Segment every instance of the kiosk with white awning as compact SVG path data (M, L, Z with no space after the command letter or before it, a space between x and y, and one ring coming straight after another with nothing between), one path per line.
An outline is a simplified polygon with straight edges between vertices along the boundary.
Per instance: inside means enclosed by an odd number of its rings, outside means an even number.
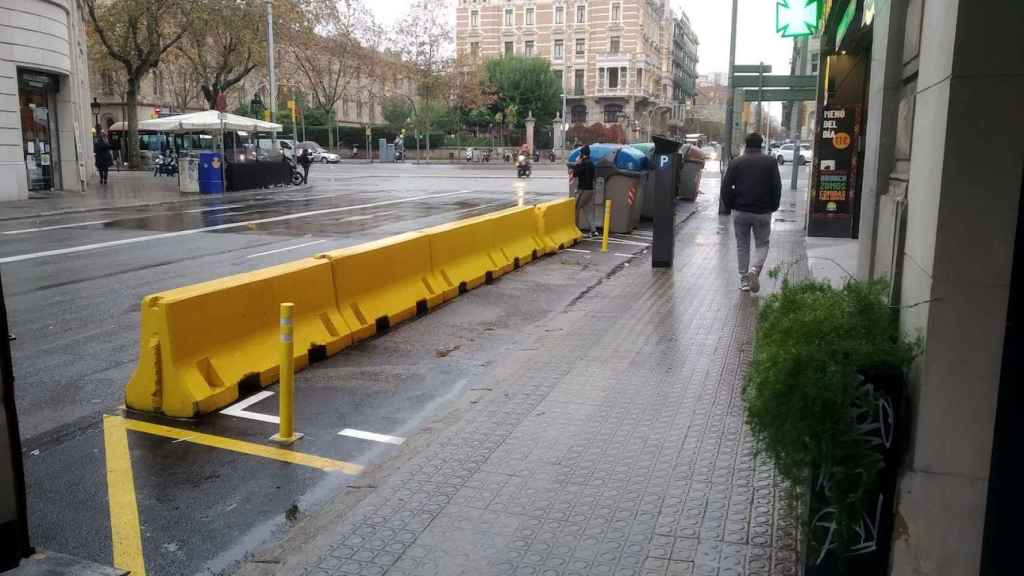
M276 142L276 135L283 127L279 124L213 110L159 118L139 122L139 130L174 134L174 147L179 159L179 189L184 192L213 192L261 188L292 183L294 173L290 159L284 157L273 145L270 149L260 148L260 142ZM260 134L270 134L270 139L260 139Z

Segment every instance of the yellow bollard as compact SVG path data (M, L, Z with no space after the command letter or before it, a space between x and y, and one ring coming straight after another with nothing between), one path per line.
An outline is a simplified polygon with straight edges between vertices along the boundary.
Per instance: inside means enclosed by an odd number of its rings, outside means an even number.
M302 433L295 433L293 428L294 398L294 365L293 324L292 320L294 304L290 303L281 303L280 308L280 336L281 348L279 382L279 432L271 437L271 441L281 444L290 445L302 437Z
M608 251L608 241L610 225L610 221L612 202L610 199L606 199L605 202L602 237L601 252L604 253Z

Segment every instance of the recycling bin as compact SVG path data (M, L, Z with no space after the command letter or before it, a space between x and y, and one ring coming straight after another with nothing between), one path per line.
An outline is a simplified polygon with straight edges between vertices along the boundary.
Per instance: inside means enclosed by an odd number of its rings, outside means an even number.
M647 220L653 219L654 213L655 196L654 187L654 179L651 171L654 165L654 152L655 148L653 143L635 143L630 146L644 153L646 157L648 172L644 181L644 185L642 189L638 222L640 218Z
M219 152L207 151L201 151L199 158L199 192L205 194L211 194L222 193L224 189L223 155Z
M648 163L644 153L629 146L622 146L612 154L608 154L595 163L595 175L605 179L604 192L602 197L595 196L595 201L599 203L597 210L598 222L603 224L605 200L612 200L612 212L610 216L610 233L629 233L639 221L642 199L640 195L646 178Z
M699 193L701 177L705 162L705 157L703 151L695 145L684 145L680 152L681 167L677 179L677 198L688 201L695 201Z

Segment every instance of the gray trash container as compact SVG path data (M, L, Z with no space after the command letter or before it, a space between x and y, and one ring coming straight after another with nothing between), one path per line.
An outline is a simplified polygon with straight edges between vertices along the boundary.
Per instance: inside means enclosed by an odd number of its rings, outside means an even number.
M639 221L643 199L642 194L648 166L644 153L628 146L623 146L614 153L602 158L595 163L595 176L604 178L604 194L595 194L595 200L599 205L597 209L599 219L597 223L603 226L604 208L604 200L612 200L612 213L610 219L610 233L629 233Z
M699 193L701 177L705 162L705 157L700 148L694 145L684 145L680 151L681 161L681 167L677 182L677 198L688 201L695 201Z

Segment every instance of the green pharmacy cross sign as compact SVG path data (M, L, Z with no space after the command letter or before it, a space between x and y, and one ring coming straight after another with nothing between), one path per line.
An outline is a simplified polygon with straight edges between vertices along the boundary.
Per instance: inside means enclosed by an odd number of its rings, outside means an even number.
M819 0L776 0L776 28L778 33L785 37L797 37L813 35L817 32Z

